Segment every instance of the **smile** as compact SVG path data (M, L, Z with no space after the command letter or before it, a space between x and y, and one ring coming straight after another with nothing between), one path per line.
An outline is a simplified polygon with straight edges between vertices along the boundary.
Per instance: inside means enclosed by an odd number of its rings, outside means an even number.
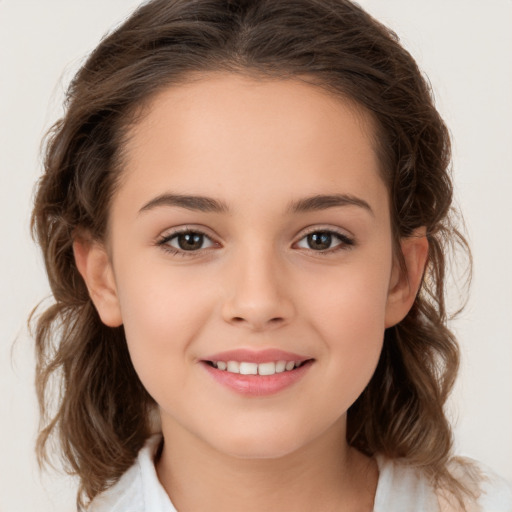
M209 357L201 360L201 365L213 379L223 387L229 389L239 395L258 397L276 394L292 386L303 378L314 364L315 359L302 355L275 349L269 349L257 351L244 349L238 349L210 355Z
M230 361L213 361L209 362L213 367L226 372L244 375L254 375L269 376L278 373L289 372L301 366L305 361L287 361L283 360L258 363L241 361Z

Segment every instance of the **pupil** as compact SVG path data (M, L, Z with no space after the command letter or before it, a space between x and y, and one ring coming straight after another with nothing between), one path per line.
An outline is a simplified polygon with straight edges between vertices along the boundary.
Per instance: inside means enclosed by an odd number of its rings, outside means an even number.
M327 232L316 232L308 235L308 245L313 249L324 250L330 248L332 240L331 234Z
M187 233L179 235L178 240L178 244L181 249L186 250L195 250L200 249L203 243L203 235L196 233Z

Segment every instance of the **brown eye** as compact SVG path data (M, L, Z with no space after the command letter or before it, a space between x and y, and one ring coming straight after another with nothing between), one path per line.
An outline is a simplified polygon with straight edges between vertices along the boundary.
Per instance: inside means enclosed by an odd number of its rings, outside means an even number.
M194 233L188 233L184 234L181 234L176 237L180 249L185 250L197 250L202 248L204 236L200 234Z
M176 234L170 237L166 242L170 247L184 251L196 251L210 247L214 245L210 238L203 234L202 233L189 231Z
M315 250L326 250L331 248L332 240L333 238L331 232L315 232L307 235L307 243L309 248Z
M334 231L324 230L318 230L310 233L303 237L296 245L300 248L321 252L325 252L333 250L333 249L349 247L354 245L354 241L345 235Z

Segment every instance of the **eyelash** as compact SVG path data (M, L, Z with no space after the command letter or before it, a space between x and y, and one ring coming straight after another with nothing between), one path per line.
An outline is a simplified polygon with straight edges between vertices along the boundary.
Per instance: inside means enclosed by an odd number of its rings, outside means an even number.
M295 245L305 239L311 235L318 234L327 234L333 238L338 238L339 243L333 247L323 250L316 250L309 248L304 248L307 250L315 254L316 255L327 256L340 251L352 249L356 244L355 240L347 235L336 230L330 229L315 228L310 231L305 233L294 245Z
M156 245L162 248L165 252L183 257L192 256L200 252L211 249L213 247L202 248L195 250L186 250L173 247L168 243L179 236L189 234L198 235L206 239L210 240L213 246L220 245L213 241L211 237L199 229L186 228L186 229L179 230L163 236L157 240ZM329 255L337 252L341 250L346 250L350 249L356 245L355 240L345 234L332 229L322 229L317 228L304 234L294 245L297 244L311 235L322 233L327 234L332 237L338 239L339 243L333 247L323 250L317 250L310 248L303 248L318 255Z
M200 251L208 250L210 248L194 250L188 250L180 249L173 247L168 243L181 235L193 234L191 235L199 235L205 239L209 239L212 243L212 245L219 245L214 242L208 235L199 229L185 228L162 236L157 241L156 245L162 248L166 252L175 255L185 257L194 255Z

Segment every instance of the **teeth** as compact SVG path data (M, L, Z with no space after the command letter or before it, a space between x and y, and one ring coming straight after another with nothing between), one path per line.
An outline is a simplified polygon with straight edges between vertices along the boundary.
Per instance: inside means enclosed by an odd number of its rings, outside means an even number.
M301 361L289 361L279 360L281 361L259 363L231 361L214 361L213 366L223 371L227 371L233 373L238 373L244 375L273 375L276 373L281 373L285 371L290 371L301 365Z
M234 361L228 361L227 364L227 371L233 373L240 373L240 365L238 362Z
M276 363L276 367L275 369L276 373L280 373L285 371L286 365L286 361L279 361Z
M276 373L276 364L273 362L269 362L267 363L260 363L258 366L258 374L261 375L272 375Z
M257 375L258 373L258 363L241 362L239 366L240 374L247 375Z

